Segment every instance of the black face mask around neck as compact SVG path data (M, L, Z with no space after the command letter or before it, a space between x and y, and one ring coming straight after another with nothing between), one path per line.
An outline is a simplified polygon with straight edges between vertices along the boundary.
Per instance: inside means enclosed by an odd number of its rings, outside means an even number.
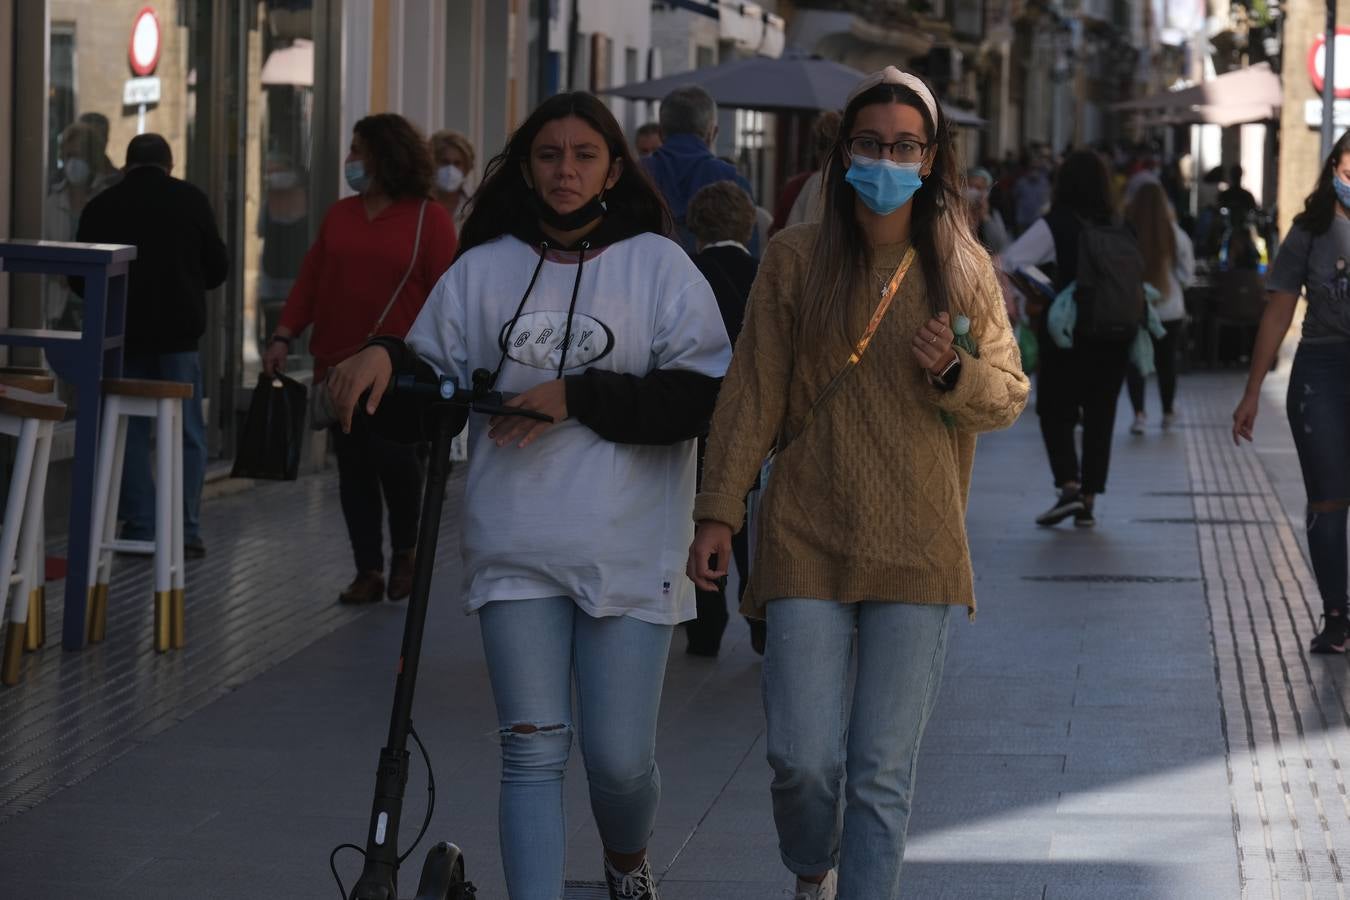
M531 199L535 214L542 223L558 231L569 232L585 227L603 216L607 210L602 192L577 209L569 213L560 213L555 210L535 191L531 191Z

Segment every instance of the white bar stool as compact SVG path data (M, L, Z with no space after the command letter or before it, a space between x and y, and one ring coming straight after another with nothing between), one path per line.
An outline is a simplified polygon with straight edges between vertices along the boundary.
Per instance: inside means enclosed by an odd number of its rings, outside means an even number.
M18 441L0 538L0 615L7 623L3 661L0 665L0 684L13 685L20 681L21 661L28 632L29 608L37 577L33 561L41 551L42 514L54 424L65 417L65 405L49 396L6 386L0 397L0 432L17 437ZM11 589L16 585L20 588L20 601L26 596L29 602L16 602L6 610ZM22 564L16 572L16 559Z
M46 617L45 592L46 572L45 511L39 506L33 555L26 559L21 557L16 560L17 568L22 577L18 602L27 597L27 631L23 649L32 652L46 645ZM0 386L22 389L60 401L56 394L56 380L50 371L39 367L5 366L0 368Z
M88 638L91 643L102 642L106 636L107 602L113 552L154 555L155 650L159 653L185 645L185 583L183 539L182 401L193 396L192 384L154 380L112 379L103 381L104 402L95 485L90 552ZM142 415L156 420L155 539L151 541L117 540L116 529L128 418Z

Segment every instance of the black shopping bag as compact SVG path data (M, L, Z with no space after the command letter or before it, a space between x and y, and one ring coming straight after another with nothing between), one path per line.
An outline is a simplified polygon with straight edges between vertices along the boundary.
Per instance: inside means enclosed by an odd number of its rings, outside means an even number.
M279 372L274 378L261 373L255 387L245 423L239 435L232 476L274 480L294 480L298 473L301 446L307 413L305 386Z

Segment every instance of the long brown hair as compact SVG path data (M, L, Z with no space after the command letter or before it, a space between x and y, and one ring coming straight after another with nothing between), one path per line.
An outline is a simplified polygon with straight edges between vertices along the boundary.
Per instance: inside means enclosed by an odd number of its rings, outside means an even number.
M860 291L873 265L873 252L856 214L856 192L845 179L845 158L848 141L861 108L874 104L902 103L916 109L924 120L927 138L935 153L931 172L912 199L912 240L921 264L929 307L933 315L966 306L960 299L974 295L981 265L990 266L989 256L971 231L965 212L962 168L950 133L948 121L939 104L935 123L919 95L904 85L883 83L859 95L845 108L836 139L825 158L823 169L824 206L805 283L799 333L830 342L850 343L851 301Z
M458 255L512 231L522 222L536 220L531 201L534 190L526 182L521 168L528 165L533 140L548 122L576 116L594 129L605 140L611 160L621 162L620 178L605 194L607 209L630 220L642 231L669 236L673 229L671 215L660 193L631 154L621 128L604 102L585 92L557 94L543 101L510 137L505 148L488 163L482 183L469 204L469 214L459 238Z
M1333 183L1336 171L1343 157L1350 152L1350 131L1345 131L1336 142L1324 162L1313 190L1305 199L1304 208L1293 220L1293 225L1298 226L1315 236L1326 233L1330 228L1335 217L1335 210L1338 203Z
M1161 184L1154 181L1144 181L1135 191L1127 206L1126 219L1135 232L1144 263L1145 280L1161 292L1166 292L1171 286L1177 255L1177 244L1173 222L1173 214L1166 194Z
M367 153L374 162L374 178L386 195L395 200L407 197L422 198L431 196L435 170L429 146L415 126L402 116L392 113L381 113L364 117L356 122L353 130L361 139Z

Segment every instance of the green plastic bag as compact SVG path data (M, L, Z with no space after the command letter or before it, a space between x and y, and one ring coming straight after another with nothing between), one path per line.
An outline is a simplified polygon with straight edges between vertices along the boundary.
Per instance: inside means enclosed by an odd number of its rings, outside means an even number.
M1023 370L1026 374L1032 374L1037 370L1039 358L1039 343L1035 330L1029 323L1020 322L1016 325L1015 333L1020 353Z

